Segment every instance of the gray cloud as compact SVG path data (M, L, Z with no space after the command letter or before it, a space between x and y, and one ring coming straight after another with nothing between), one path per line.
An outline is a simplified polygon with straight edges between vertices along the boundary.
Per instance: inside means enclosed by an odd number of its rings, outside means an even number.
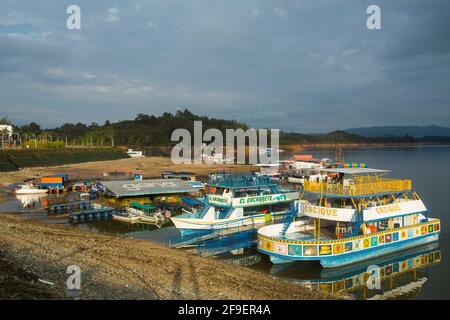
M64 122L117 120L132 117L139 112L157 114L185 106L195 112L216 117L233 118L258 127L271 127L304 132L318 132L356 126L426 124L450 125L449 91L450 57L450 3L444 0L426 1L376 1L382 10L382 30L370 31L365 27L366 9L371 1L293 0L213 0L130 1L126 4L108 0L97 2L82 0L76 1L82 10L82 31L70 31L65 28L67 2L23 0L19 2L3 0L0 19L0 114L8 114L16 122L38 121L47 126L59 125Z

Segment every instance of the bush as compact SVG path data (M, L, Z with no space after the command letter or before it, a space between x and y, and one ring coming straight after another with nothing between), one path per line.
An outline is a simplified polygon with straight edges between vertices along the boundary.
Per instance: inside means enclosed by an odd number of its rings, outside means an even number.
M78 149L64 148L54 148L52 149L38 149L16 150L6 150L0 151L0 171L11 171L18 170L19 168L69 164L95 161L116 160L130 157L123 150L115 148L82 148Z

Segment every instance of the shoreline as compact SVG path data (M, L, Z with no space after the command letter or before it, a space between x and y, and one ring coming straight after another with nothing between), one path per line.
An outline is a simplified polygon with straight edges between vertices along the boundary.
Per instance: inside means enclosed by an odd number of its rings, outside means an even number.
M71 299L65 286L68 275L65 269L71 265L78 265L81 271L80 299L235 299L239 300L282 299L294 300L315 299L337 299L331 296L299 286L260 272L229 264L213 258L206 258L177 249L173 249L148 241L96 233L73 228L46 223L41 221L25 219L17 215L9 214L0 214L0 272L5 273L0 279L15 279L21 290L26 290L22 298L16 291L10 298L61 299Z
M280 148L291 151L298 151L311 150L318 149L316 150L325 149L334 149L338 148L347 149L377 148L394 148L417 147L450 147L450 143L428 143L423 142L419 143L358 143L328 143L306 144L300 144L280 145Z
M194 173L198 175L207 175L208 173L219 172L235 173L255 171L259 169L251 165L203 164L199 165L193 164L183 164L177 165L172 163L171 159L166 157L144 157L142 158L131 158L80 163L74 164L39 167L28 167L20 170L7 172L0 172L0 184L5 185L22 181L29 177L38 176L44 176L63 172L68 173L70 180L93 179L102 179L104 171L110 172L117 171L130 172L136 170L143 171L144 179L154 177L161 177L162 171L186 171Z

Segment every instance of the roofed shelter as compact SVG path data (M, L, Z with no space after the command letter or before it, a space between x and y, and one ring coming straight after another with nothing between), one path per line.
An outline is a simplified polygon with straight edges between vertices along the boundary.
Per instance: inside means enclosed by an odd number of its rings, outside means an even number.
M110 197L115 198L120 201L128 201L138 202L141 200L145 202L171 202L169 203L179 202L182 197L192 193L198 192L198 189L193 187L189 182L178 179L149 179L145 180L131 180L109 181L102 181L101 183L105 190L105 194Z

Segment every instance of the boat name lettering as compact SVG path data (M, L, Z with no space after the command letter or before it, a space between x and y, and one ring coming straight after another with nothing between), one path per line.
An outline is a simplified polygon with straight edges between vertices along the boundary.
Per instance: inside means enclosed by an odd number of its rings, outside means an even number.
M305 207L305 211L308 213L324 215L333 216L337 216L337 209L321 207L306 205Z
M376 212L381 214L388 213L396 212L400 212L401 210L400 206L397 204L395 205L390 205L376 208Z
M287 196L283 194L279 194L281 195L274 195L258 196L242 198L239 201L240 204L261 203L263 203L275 201L283 201L287 200Z
M228 203L227 198L216 196L209 196L208 200L212 202L227 203L227 201Z

